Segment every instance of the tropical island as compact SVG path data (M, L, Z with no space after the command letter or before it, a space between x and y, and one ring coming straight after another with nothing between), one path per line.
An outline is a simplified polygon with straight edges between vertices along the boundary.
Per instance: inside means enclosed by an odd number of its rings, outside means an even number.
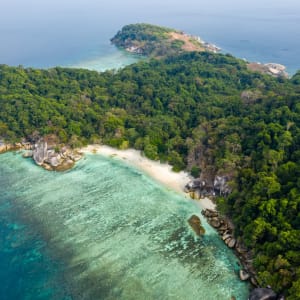
M200 52L206 51L216 53L222 50L215 45L204 41L198 36L191 35L179 30L148 24L140 23L142 24L133 24L124 26L111 40L114 45L129 52L149 57L160 58L174 54L193 51ZM264 64L257 62L247 62L247 67L249 70L258 72L276 77L288 77L285 66L275 63L268 63Z
M52 165L56 170L58 161L66 161L71 167L78 157L73 154L76 149L89 144L104 144L120 149L134 148L141 151L150 159L170 163L175 171L188 170L196 179L186 187L197 198L214 195L219 212L234 223L234 229L230 233L246 258L245 272L251 274L252 284L261 287L271 286L276 293L291 300L300 298L300 214L299 185L300 155L300 71L289 79L282 76L275 77L250 70L246 62L232 56L205 50L200 41L192 51L185 51L179 32L163 28L159 31L165 42L156 44L156 33L151 36L151 28L142 24L143 44L131 38L125 38L122 32L112 39L115 44L150 57L148 61L142 61L117 71L113 70L101 73L80 69L56 68L46 70L0 65L0 137L3 151L27 147L41 164ZM130 25L130 31L140 29L140 25ZM215 217L210 215L215 227L220 228Z
M202 41L200 37L187 34L187 33L169 28L148 24L133 24L124 26L111 40L112 43L117 46L130 52L143 55L149 57L164 57L164 56L183 52L200 51L211 51L217 53L221 49L212 44Z

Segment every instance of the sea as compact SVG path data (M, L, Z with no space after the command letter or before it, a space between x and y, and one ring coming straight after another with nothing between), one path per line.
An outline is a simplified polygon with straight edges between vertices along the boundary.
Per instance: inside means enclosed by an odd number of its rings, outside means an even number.
M1 5L0 32L0 64L19 65L41 68L46 68L56 66L68 66L94 69L99 71L112 68L116 69L133 62L138 58L120 51L110 44L110 40L124 25L141 22L155 24L179 29L191 34L199 36L205 41L213 43L222 48L222 51L246 60L264 63L273 62L285 65L290 75L294 74L300 67L300 2L296 0L248 0L244 1L234 0L186 0L182 1L160 0L145 1L137 0L42 0L12 0L8 1L2 0Z
M160 185L146 174L115 157L105 157L98 154L88 154L71 170L59 173L47 171L35 165L32 160L23 158L21 153L11 152L0 155L0 186L1 190L0 201L0 299L124 299L128 300L137 299L176 299L180 300L201 299L230 300L233 296L239 300L247 300L249 285L239 280L238 273L240 267L237 259L232 252L202 217L199 206L194 201ZM187 222L193 214L200 217L206 232L204 236L198 238Z
M240 300L247 300L249 287L238 279L239 262L201 216L199 208L194 202L162 186L142 172L115 158L93 154L87 155L71 170L61 173L45 171L22 157L21 153L10 152L0 155L0 300L47 299L179 299L230 300L233 296ZM59 66L85 68L99 71L121 68L142 59L115 48L110 42L110 38L126 24L142 22L172 27L195 35L222 48L222 51L250 61L282 63L292 76L300 67L300 4L297 0L259 1L218 0L204 1L200 0L170 1L153 0L146 2L134 0L112 0L108 1L90 0L26 0L1 1L0 36L0 64L40 68ZM200 217L206 230L204 237L197 237L186 222L193 213Z

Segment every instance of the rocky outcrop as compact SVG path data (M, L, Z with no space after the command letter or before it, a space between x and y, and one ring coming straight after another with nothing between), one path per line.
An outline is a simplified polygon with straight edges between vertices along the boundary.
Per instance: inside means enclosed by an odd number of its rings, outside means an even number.
M6 144L2 143L1 145L0 143L0 153L3 153L14 149L14 145L12 144Z
M250 293L249 300L276 300L277 298L277 296L273 290L269 288L256 288Z
M193 180L186 184L186 185L184 189L185 192L190 194L191 198L196 199L200 199L206 197L213 197L217 195L227 196L227 195L231 193L231 189L228 185L228 180L229 180L227 176L215 176L213 182L214 183L211 183L206 180L197 179Z
M36 164L48 170L64 171L73 167L76 161L78 161L83 155L79 152L71 149L67 147L59 147L59 144L56 143L56 137L53 135L46 138L42 138L38 139L33 143L23 140L21 142L12 144L12 143L7 144L2 140L0 138L0 154L8 151L25 150L22 156L25 158L30 158L32 157Z
M250 277L249 273L242 269L239 271L239 276L242 281L245 281L249 279Z
M226 196L230 194L232 190L231 189L228 184L228 182L229 180L227 176L215 176L214 182L213 184L214 188L214 192L217 194L224 196Z
M57 145L53 144L51 146L43 139L41 139L37 142L36 142L33 148L33 158L36 163L41 166L47 170L64 171L69 169L73 167L76 161L78 161L82 156L82 154L76 151L74 151L66 147L62 147L59 151Z
M200 218L198 217L199 216L193 215L188 219L188 222L191 227L198 236L204 235L205 234L205 230L202 225L201 222Z
M233 225L225 218L219 215L219 214L217 211L209 209L206 209L201 212L204 217L206 217L207 220L209 224L213 227L218 230L219 233L225 237L223 240L225 240L230 237L233 230Z
M211 218L209 223L210 223L211 226L215 228L219 228L221 225L221 224L220 220L216 217L212 218Z
M281 77L288 78L288 74L286 71L286 67L283 65L275 63L272 63L262 64L258 62L252 62L247 64L247 68L252 71L259 72L261 73L270 75L274 77Z
M240 271L239 270L239 275L240 279L244 281L249 280L253 286L258 287L258 283L257 283L255 271L253 267L252 260L252 254L239 240L234 237L234 227L229 219L221 215L217 211L209 209L205 209L200 213L206 218L208 223L214 228L216 229L219 234L221 238L228 247L234 250L236 255L239 259L242 267Z
M43 141L44 140L40 140L34 145L33 154L33 158L36 164L41 165L43 164L48 157L48 151L47 142Z
M236 239L234 235L234 226L230 220L224 216L220 215L218 211L210 209L205 209L200 212L207 220L207 221L219 234L221 238L227 246L233 250L240 262L241 268L239 272L239 278L243 281L249 281L255 289L251 294L252 298L250 296L249 300L271 300L273 299L282 300L285 298L277 298L276 294L270 289L266 289L259 287L259 286L255 270L253 266L253 253L244 246L240 239ZM213 197L217 195L226 196L231 193L231 189L228 184L229 178L226 176L215 176L212 184L206 181L207 180L197 179L193 180L186 184L184 191L190 195L194 199L200 199L203 197ZM193 222L189 220L191 227L195 230L197 222L197 215Z
M229 238L225 240L225 244L230 248L234 248L236 244L236 239L232 237L229 237Z
M0 140L0 154L8 151L23 150L30 150L32 147L30 143L23 141L25 142L13 143L6 143L2 140Z

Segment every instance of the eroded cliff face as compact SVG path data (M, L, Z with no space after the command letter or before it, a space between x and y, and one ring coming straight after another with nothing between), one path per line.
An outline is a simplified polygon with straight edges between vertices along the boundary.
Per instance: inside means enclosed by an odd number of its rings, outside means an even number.
M198 145L193 147L190 151L188 157L188 169L190 170L196 166L199 170L199 176L194 180L186 185L186 192L189 192L193 193L192 197L198 199L209 196L226 196L230 194L232 190L229 184L230 181L234 179L235 171L232 165L230 165L227 170L226 168L218 169L214 156L213 151L211 151L209 147L199 143Z

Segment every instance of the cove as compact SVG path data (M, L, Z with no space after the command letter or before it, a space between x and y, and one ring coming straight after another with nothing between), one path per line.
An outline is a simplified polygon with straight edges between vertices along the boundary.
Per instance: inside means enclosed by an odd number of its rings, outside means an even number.
M64 294L71 299L229 299L233 296L241 300L248 299L248 286L239 280L236 274L239 268L236 258L202 217L198 206L190 200L160 185L147 175L122 161L109 157L88 153L73 169L63 173L49 172L34 165L31 160L23 159L20 154L7 153L0 156L1 175L1 205L9 201L15 217L38 235L46 249L44 259L50 257L58 269L56 282L60 282L65 285ZM203 238L197 238L186 220L193 214L199 215L207 232ZM40 263L41 270L35 270L41 274L45 271ZM41 299L36 296L29 299Z

